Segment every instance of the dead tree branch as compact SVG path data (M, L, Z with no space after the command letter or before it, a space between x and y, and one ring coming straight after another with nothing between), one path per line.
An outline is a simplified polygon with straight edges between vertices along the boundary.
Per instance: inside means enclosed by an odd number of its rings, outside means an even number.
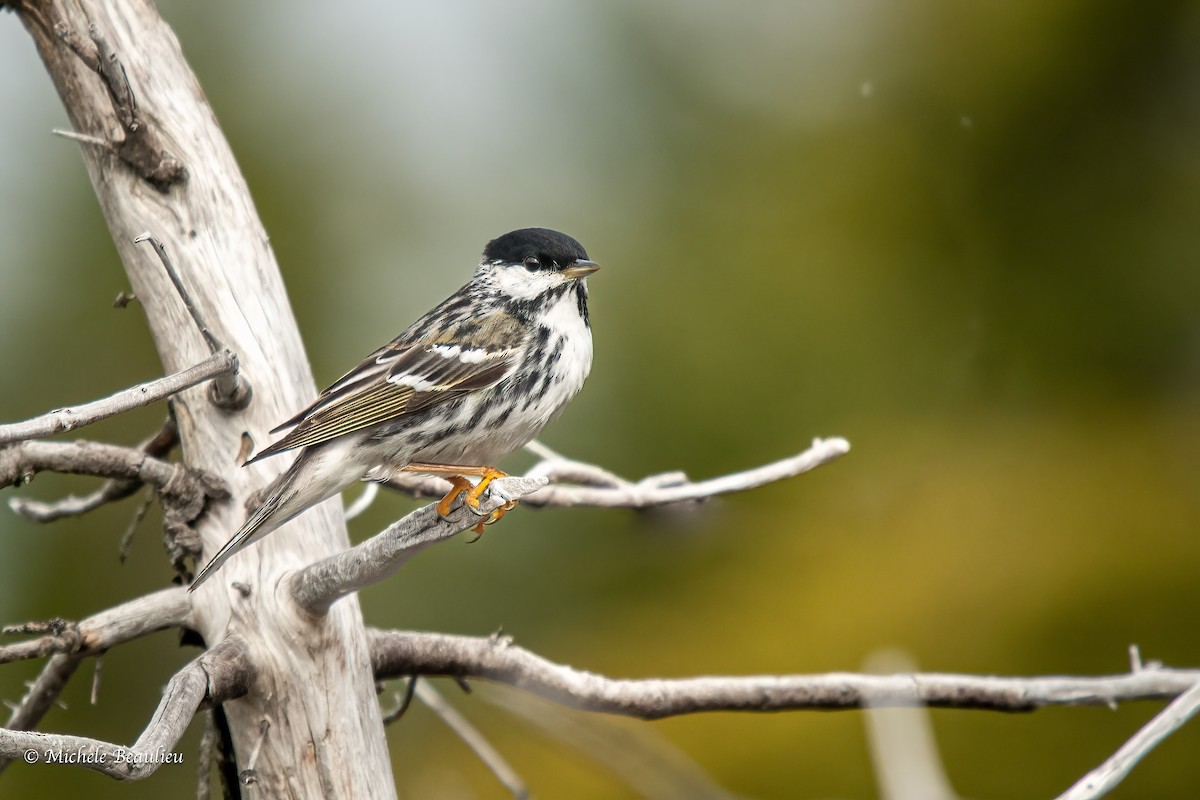
M744 491L796 476L827 463L849 452L850 445L844 438L836 438L816 439L808 449L797 455L748 470L698 482L690 482L685 475L677 472L650 476L636 482L627 481L597 466L562 457L539 445L534 451L544 459L527 472L527 477L545 477L550 484L522 499L522 505L541 507L582 507L643 509L685 502L699 502L719 495ZM440 478L401 472L387 475L383 485L419 497L441 497L449 488L449 484Z
M214 503L228 498L229 494L223 482L209 473L152 458L140 450L112 445L81 441L73 442L23 441L0 449L0 486L28 483L38 471L47 471L88 475L149 484L156 489L164 507L164 530L173 563L181 570L184 557L199 551L199 541L192 527Z
M1090 772L1068 790L1059 796L1058 800L1092 800L1108 794L1121 782L1144 756L1196 715L1200 708L1200 682L1179 696L1142 728L1111 757L1098 767Z
M150 723L135 743L127 747L85 737L0 729L0 756L9 759L21 758L28 762L67 763L95 770L119 779L138 780L150 776L162 763L178 763L180 756L172 751L202 703L217 704L246 694L253 680L253 670L244 640L237 636L232 636L191 662L172 678Z
M186 389L170 398L189 474L217 475L230 493L230 502L201 505L174 557L188 550L215 552L241 522L246 501L276 477L286 464L266 463L242 470L236 456L244 439L265 440L277 421L312 401L316 388L274 254L243 176L173 32L149 0L114 3L52 3L47 0L22 0L8 4L27 30L69 117L70 129L91 138L81 141L79 150L132 291L140 301L165 373L176 373L212 357L155 252L133 240L148 229L164 243L193 304L212 335L237 354L241 372L255 388L255 401L234 412L213 405L202 386ZM265 590L246 595L209 591L190 595L195 629L211 647L231 635L241 635L262 677L245 697L224 707L232 748L241 769L255 750L257 791L267 796L387 797L396 795L369 662L361 613L354 598L348 598L318 620L302 618L289 598ZM290 522L287 536L270 537L227 568L227 578L253 587L274 586L279 577L349 546L340 510L328 503ZM265 741L259 732L264 718L272 723ZM315 751L311 731L325 732Z
M144 233L134 238L135 243L149 242L159 259L185 307L212 354L225 353L233 355L234 369L215 376L209 387L209 399L218 407L228 411L243 410L252 399L252 388L242 377L237 368L237 357L222 344L204 320L203 315L192 300L163 243L149 233Z
M71 495L56 501L48 502L23 497L9 498L9 507L16 513L35 522L48 523L65 517L85 514L109 503L121 500L137 492L144 485L140 480L108 479L95 491L85 496L79 497ZM178 443L178 432L172 418L168 417L161 430L140 444L137 449L153 458L164 459Z
M443 634L370 630L372 661L378 679L415 675L439 675L481 678L514 686L574 708L651 719L708 711L741 711L822 710L922 706L1024 712L1050 705L1113 705L1122 701L1168 699L1184 693L1200 682L1200 670L1147 669L1134 673L1101 677L1050 677L1014 678L928 673L881 676L841 673L806 675L683 678L679 679L614 679L560 665L513 644L508 636L474 637Z
M219 376L236 373L239 359L227 349L213 354L197 365L168 376L131 387L108 397L73 407L58 409L27 421L0 425L0 445L24 440L42 438L94 423L161 400Z
M117 606L76 623L56 620L42 626L51 629L50 633L33 640L0 647L0 663L52 655L26 694L14 708L5 726L12 730L31 730L37 725L54 704L69 680L85 657L102 653L110 647L164 629L191 625L191 609L183 587L173 587ZM0 773L9 765L10 759L0 756Z
M191 607L184 587L171 587L124 603L75 623L59 620L54 620L46 634L31 640L0 646L0 664L58 654L86 656L101 653L111 647L168 628L190 627L191 623ZM2 631L7 634L23 632L20 626L9 626Z
M292 597L299 606L314 615L323 615L336 600L386 578L393 574L414 555L429 546L469 529L509 500L519 499L545 485L545 479L510 477L494 480L478 510L471 510L461 501L446 519L439 517L433 504L413 512L366 541L341 553L316 562L298 571L292 579Z
M14 707L5 727L12 730L31 730L37 725L54 704L83 659L82 656L57 653L50 658L21 701ZM0 773L11 763L11 759L0 754Z

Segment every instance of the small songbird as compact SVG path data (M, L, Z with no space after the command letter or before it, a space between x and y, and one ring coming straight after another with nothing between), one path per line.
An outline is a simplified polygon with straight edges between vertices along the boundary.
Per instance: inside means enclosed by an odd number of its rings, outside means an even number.
M493 465L527 443L560 414L581 388L591 368L592 344L588 314L586 277L599 269L576 239L551 229L531 228L513 231L488 242L473 279L324 391L313 404L271 432L293 429L245 463L302 447L292 466L267 489L266 497L241 528L197 574L189 590L196 589L230 557L314 505L336 495L356 481L396 469L445 476L454 487L436 506L444 517L457 495L467 491L467 502L476 507L489 482L504 475ZM474 486L465 476L480 478Z

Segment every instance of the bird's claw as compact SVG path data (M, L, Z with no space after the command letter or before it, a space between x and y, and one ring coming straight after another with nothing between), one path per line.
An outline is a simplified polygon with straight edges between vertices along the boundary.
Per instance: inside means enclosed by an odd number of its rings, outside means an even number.
M516 499L510 499L490 513L486 519L482 520L471 529L476 535L469 543L473 543L477 541L482 537L485 527L496 523L509 511L516 507L520 501Z

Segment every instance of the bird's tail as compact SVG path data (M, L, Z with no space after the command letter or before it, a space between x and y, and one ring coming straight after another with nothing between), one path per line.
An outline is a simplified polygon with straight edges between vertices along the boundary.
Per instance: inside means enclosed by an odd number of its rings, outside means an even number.
M218 570L230 557L274 530L286 520L272 520L273 516L281 506L294 480L295 464L291 469L280 478L274 490L267 498L248 518L238 531L196 575L187 591L194 591Z
M356 468L332 448L310 448L304 449L285 473L279 477L269 489L266 500L250 515L238 531L196 575L188 590L193 591L214 574L232 556L261 539L312 506L336 495L353 482L361 478L365 468Z

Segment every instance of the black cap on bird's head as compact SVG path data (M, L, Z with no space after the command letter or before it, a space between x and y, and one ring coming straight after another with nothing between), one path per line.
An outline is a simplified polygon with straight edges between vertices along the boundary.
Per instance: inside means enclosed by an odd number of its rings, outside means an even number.
M569 277L584 277L600 267L588 259L587 253L579 242L566 234L546 228L524 228L507 233L489 242L483 252L483 262L511 264L521 266L530 271L542 269L560 271Z

